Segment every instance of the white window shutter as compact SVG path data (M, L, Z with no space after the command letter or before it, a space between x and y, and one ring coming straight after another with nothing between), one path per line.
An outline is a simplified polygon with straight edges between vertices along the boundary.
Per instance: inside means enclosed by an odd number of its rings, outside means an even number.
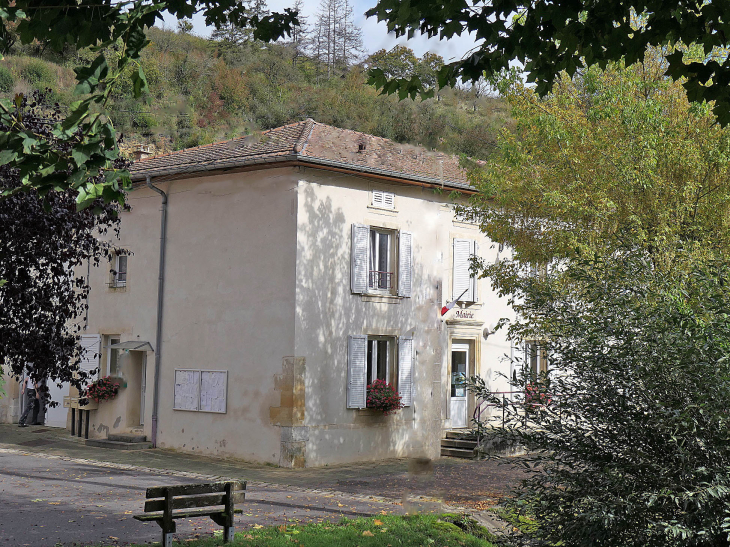
M473 241L465 239L455 239L453 241L453 281L452 300L459 299L459 301L473 301L473 286L469 272L470 256L473 249Z
M412 293L412 234L409 232L400 232L399 237L398 262L399 260L398 281L398 296L405 297L411 297Z
M79 368L87 372L94 370L99 368L101 339L101 335L95 334L89 334L87 335L81 335L80 342L81 349L80 352L80 361Z
M413 338L400 337L398 345L398 389L402 402L404 406L411 406L413 397L413 383L412 379L413 371Z
M379 190L374 190L372 194L372 205L376 207L383 207L384 205L384 192Z
M394 193L390 192L386 192L381 190L374 190L372 193L372 206L389 209L395 209L394 198Z
M510 365L510 385L509 389L512 393L510 395L510 399L514 401L517 400L517 395L518 387L511 384L521 379L522 371L524 370L526 353L525 350L525 344L522 342L517 342L511 341L511 353L512 357Z
M367 357L367 337L363 335L352 335L348 337L348 367L347 400L347 408L366 408L367 385L366 381L367 365L366 361Z
M369 239L369 227L364 225L356 224L352 224L352 231L351 262L351 292L359 294L363 294L367 292L368 282L368 261Z
M478 302L478 279L479 279L478 275L474 275L471 279L472 279L473 291L473 302ZM479 249L478 242L474 241L473 244L473 255L478 257Z

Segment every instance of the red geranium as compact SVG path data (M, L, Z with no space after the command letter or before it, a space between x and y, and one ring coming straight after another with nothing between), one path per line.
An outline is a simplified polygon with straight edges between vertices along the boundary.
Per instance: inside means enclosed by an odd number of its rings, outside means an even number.
M381 410L386 415L394 412L404 407L401 397L392 385L383 380L377 379L371 384L367 386L367 392L366 407Z
M119 384L111 380L111 376L105 376L88 385L84 395L85 398L92 399L97 402L113 399L118 394L119 388Z

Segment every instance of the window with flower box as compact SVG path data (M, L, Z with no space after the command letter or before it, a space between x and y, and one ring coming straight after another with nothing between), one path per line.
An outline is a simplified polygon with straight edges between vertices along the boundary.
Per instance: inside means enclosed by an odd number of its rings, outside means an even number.
M366 408L367 386L378 380L386 381L398 391L404 406L411 406L412 400L413 339L408 337L398 337L353 335L348 338L348 372L347 395L347 408Z

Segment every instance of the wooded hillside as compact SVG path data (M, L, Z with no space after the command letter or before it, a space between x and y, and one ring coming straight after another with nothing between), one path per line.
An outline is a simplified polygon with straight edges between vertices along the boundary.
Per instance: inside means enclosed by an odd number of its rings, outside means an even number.
M132 99L132 78L118 82L108 109L117 130L125 136L126 147L148 144L156 153L205 144L310 118L323 123L477 158L486 158L494 145L496 133L507 117L507 110L502 101L474 90L442 89L432 100L400 100L394 96L381 96L367 81L367 68L374 65L401 78L414 71L423 76L443 62L438 56L429 53L420 59L404 46L364 57L354 50L336 57L332 52L341 47L336 40L330 45L314 36L296 35L290 43L265 44L246 37L218 32L210 40L192 35L189 27L182 23L177 31L149 28L148 36L152 43L144 50L141 61L149 83L149 93L141 100ZM88 51L67 51L61 56L49 53L40 45L14 46L0 63L0 94L11 96L37 89L51 89L48 101L67 106L79 97L72 94L75 83L73 68L96 55ZM108 62L112 65L119 53L112 48L107 51Z

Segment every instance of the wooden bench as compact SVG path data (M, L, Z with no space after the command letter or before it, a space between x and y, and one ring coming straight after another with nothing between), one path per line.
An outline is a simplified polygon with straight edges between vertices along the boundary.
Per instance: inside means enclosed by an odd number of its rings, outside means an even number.
M235 503L245 501L246 481L223 481L214 483L162 486L147 488L144 513L132 516L138 521L156 521L162 529L162 547L171 547L176 528L175 519L208 516L215 522L224 528L223 541L232 541L234 536L234 513L241 513L242 509L235 509Z

